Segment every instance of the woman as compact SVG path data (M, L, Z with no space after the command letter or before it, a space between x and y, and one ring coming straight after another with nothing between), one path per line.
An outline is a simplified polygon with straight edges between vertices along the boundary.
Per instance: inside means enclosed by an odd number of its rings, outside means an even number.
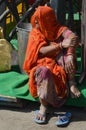
M65 26L61 26L56 19L56 17L53 9L47 6L39 6L36 10L31 19L32 29L30 33L26 52L26 55L23 68L26 71L30 78L29 81L29 90L31 94L34 98L39 97L41 105L40 106L40 110L37 112L36 117L36 123L44 123L46 118L46 112L48 104L50 104L55 107L59 107L63 105L67 98L69 94L69 90L68 85L70 86L70 91L73 97L77 97L81 96L79 91L76 87L76 85L74 77L76 68L75 63L76 56L75 55L75 50L79 43L78 37L70 30L66 27Z

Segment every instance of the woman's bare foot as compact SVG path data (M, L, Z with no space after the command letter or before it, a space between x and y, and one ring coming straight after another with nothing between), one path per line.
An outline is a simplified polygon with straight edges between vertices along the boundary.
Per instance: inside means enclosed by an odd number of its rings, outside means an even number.
M40 99L41 106L40 104L40 109L36 115L36 119L42 121L40 122L45 122L46 121L46 117L47 105L48 105L44 100ZM38 122L39 122L39 121L38 120Z
M41 104L40 109L37 115L36 116L37 119L43 121L45 121L46 117L46 112L47 108Z
M72 98L76 98L80 97L81 94L77 87L75 85L71 85L70 88L70 94Z

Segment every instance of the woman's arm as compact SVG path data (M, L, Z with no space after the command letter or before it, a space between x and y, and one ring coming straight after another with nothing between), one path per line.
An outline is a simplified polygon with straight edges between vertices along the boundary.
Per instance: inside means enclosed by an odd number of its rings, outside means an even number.
M61 50L61 44L59 43L60 44L55 43L53 44L51 43L50 45L41 47L39 51L39 54L44 57L45 56L52 57L57 55Z
M74 47L74 48L78 46L79 44L79 38L75 33L68 29L69 30L65 30L62 35L64 39L70 39L71 41L71 42L70 46Z
M65 30L62 35L64 39L70 39L71 43L70 41L70 45L67 50L67 55L75 55L76 48L78 47L79 43L79 37L74 33L70 30Z
M76 70L75 62L74 62L76 58L76 48L79 44L79 39L77 35L71 31L70 30L66 30L63 34L63 35L65 42L68 38L69 39L70 45L67 49L66 57L65 64L65 69L66 73L73 73L71 72ZM65 43L66 45L66 42Z

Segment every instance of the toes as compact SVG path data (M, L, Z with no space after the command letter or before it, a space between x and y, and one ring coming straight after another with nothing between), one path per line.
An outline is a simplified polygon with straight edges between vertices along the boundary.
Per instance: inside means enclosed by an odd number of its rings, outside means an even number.
M79 92L71 92L70 94L71 98L79 98L81 95L81 93Z
M82 95L81 94L77 87L73 85L70 87L70 94L72 98L78 98Z

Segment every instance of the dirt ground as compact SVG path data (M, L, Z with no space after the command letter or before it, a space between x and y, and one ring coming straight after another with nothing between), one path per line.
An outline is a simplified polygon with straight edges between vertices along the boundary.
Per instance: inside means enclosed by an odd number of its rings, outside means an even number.
M39 103L35 102L28 102L26 106L26 107L21 108L17 107L7 106L0 105L0 130L57 130L55 129L60 130L86 130L86 110L84 108L68 106L64 106L61 108L57 110L57 109L50 107L48 117L48 123L44 125L40 125L36 124L33 120L34 120L34 111L38 109L39 107ZM57 116L60 112L61 113L67 112L67 111L72 113L72 118L69 124L68 125L68 126L60 128L60 127L55 126L55 122L57 121Z

